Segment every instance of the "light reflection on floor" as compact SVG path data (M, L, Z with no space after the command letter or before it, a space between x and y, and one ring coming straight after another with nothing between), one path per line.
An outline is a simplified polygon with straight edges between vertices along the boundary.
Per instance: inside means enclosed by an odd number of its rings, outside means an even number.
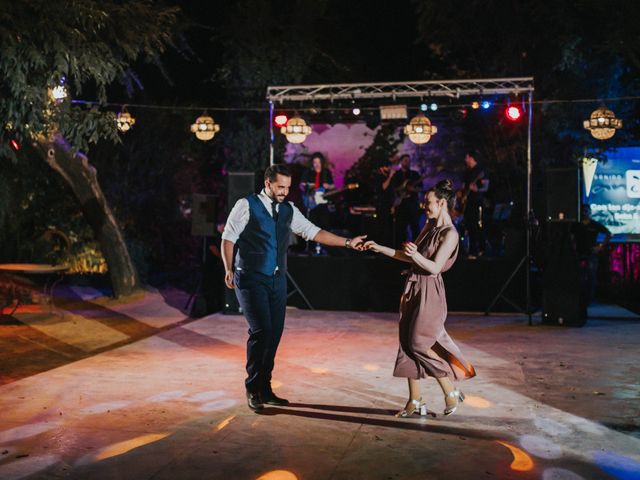
M170 432L162 432L164 433L148 434L140 436L105 447L98 452L93 457L96 462L120 455L122 455L135 449L163 439L169 436Z
M534 469L534 463L530 456L522 450L506 442L498 441L498 443L504 446L511 451L514 458L510 466L511 469L515 471L522 472L528 471Z
M472 395L465 395L464 405L469 407L482 409L486 409L491 407L491 402L481 397Z
M230 424L236 416L234 415L231 416L224 419L224 420L217 424L215 430L218 431L222 430Z
M311 367L310 370L312 373L321 374L325 374L329 372L330 371L326 368L320 367Z
M294 474L288 471L284 470L276 470L263 474L255 480L298 480L298 477Z
M166 455L177 463L199 451L198 460L243 464L246 478L265 480L290 480L314 478L353 478L345 476L311 475L295 463L300 453L332 463L331 453L350 463L367 454L382 470L386 465L385 452L391 452L392 461L402 462L405 456L393 454L409 439L424 438L425 459L431 455L439 437L465 454L465 442L481 460L495 461L496 471L523 475L528 480L533 475L544 480L586 480L605 474L620 480L640 479L640 459L629 446L638 444L637 440L606 426L561 409L527 395L521 385L507 383L487 372L463 386L467 398L453 416L436 418L395 420L391 411L404 400L406 381L371 373L391 367L385 363L395 352L395 331L389 328L387 352L376 343L361 345L368 357L349 357L348 336L334 341L346 341L338 356L325 352L328 340L305 338L299 342L314 353L310 368L302 356L284 353L276 372L286 383L274 379L271 386L298 404L293 408L268 408L266 415L254 415L245 407L243 377L244 325L236 334L238 344L233 348L231 335L219 341L226 350L216 358L217 342L198 350L171 340L149 339L131 347L134 356L114 351L108 360L98 356L0 388L0 412L11 411L10 421L0 413L0 452L6 450L8 455L0 457L0 479L16 479L46 470L51 477L62 476L59 465L79 466L97 472L110 465L125 469L151 453L154 459ZM464 346L484 372L494 367L500 372L502 358ZM203 321L196 346L201 347L207 338L215 340L224 318L208 327ZM436 383L425 389L434 403L442 400ZM254 450L264 442L272 449L261 457ZM353 449L337 446L344 439L355 439ZM412 465L417 461L412 452L406 455ZM208 445L200 451L198 440Z

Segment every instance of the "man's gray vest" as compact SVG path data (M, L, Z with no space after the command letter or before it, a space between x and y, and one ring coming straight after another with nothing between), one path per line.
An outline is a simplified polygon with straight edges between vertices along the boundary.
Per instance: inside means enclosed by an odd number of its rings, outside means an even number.
M290 237L293 209L289 202L279 203L277 223L256 194L247 197L250 215L248 223L236 242L237 250L235 266L243 271L258 272L268 275L273 275L277 268L282 271L286 271L286 260Z

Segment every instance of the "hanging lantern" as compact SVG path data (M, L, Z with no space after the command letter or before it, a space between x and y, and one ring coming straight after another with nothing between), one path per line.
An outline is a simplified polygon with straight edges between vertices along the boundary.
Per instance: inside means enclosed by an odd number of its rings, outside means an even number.
M430 140L431 136L437 133L437 127L431 124L431 121L426 116L419 114L411 119L410 123L404 127L404 132L414 144L422 144L426 143Z
M117 114L116 120L117 124L117 128L123 133L129 131L131 127L135 124L135 118L129 113L124 109Z
M597 139L602 140L609 139L614 136L616 130L622 127L622 120L615 118L615 113L605 107L601 107L592 112L589 120L585 120L583 123L584 128L590 131L592 136Z
M594 177L598 162L598 158L590 158L584 157L581 162L582 166L584 183L585 183L585 192L587 197L589 197L591 189L592 184Z
M299 117L294 117L289 119L286 125L281 128L281 132L286 136L287 140L291 143L300 143L304 142L306 138L312 131L311 127L307 125L303 119Z
M63 101L68 97L68 93L66 87L63 85L59 85L52 88L48 88L48 95L50 100L55 103L59 103Z
M220 130L220 126L216 124L213 118L205 114L196 119L195 123L191 125L190 129L195 135L197 139L204 141L208 141L212 139L216 133Z

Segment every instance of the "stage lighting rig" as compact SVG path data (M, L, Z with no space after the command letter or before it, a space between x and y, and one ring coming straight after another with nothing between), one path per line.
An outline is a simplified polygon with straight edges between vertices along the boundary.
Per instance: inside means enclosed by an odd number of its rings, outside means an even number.
M521 119L522 115L522 110L520 107L513 105L509 105L505 110L505 115L508 120L512 122L515 122Z
M288 120L288 119L287 115L283 114L277 114L274 119L274 123L278 128L282 128L283 127L287 124Z

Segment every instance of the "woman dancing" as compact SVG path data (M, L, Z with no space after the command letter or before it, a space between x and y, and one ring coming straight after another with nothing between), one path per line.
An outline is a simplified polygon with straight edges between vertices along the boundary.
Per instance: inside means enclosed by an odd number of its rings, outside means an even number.
M408 378L409 398L404 409L397 413L396 417L408 417L415 413L426 416L427 410L420 395L419 378L434 377L443 391L446 405L444 415L451 415L464 400L464 394L453 386L452 380L462 380L474 377L476 373L472 365L466 362L460 351L446 331L444 326L447 315L447 308L444 285L441 273L450 269L457 257L459 238L450 215L455 199L452 182L444 179L427 192L425 199L427 222L415 243L405 242L402 251L379 245L373 241L367 241L364 248L412 264L412 270L407 279L400 304L400 314L399 333L400 345L393 376Z

